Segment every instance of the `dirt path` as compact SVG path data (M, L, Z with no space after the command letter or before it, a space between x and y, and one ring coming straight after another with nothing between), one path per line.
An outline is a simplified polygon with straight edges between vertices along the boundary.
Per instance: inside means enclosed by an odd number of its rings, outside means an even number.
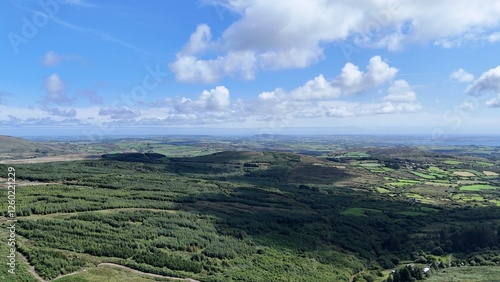
M366 270L365 268L364 270L362 270L354 274L350 277L349 282L353 282L356 276L357 276L367 271Z
M36 273L35 269L29 262L26 257L25 257L20 253L18 252L16 253L21 260L28 265L29 271L38 281L43 282L48 282L45 280L40 276Z
M85 269L78 270L78 271L63 275L61 275L57 277L50 281L54 281L56 280L64 277L69 276L75 275L90 270L90 268L83 268Z
M154 274L144 272L127 267L122 265L111 263L99 263L97 267L103 266L107 266L116 267L129 271L134 273L148 276L153 277L161 278L165 278L178 281L197 282L201 282L199 281L194 279L188 278L181 278L165 276Z
M20 164L41 163L55 162L68 161L82 160L93 159L99 159L100 157L99 155L77 154L71 154L69 155L65 155L53 156L33 158L23 159L8 160L4 160L0 161L0 164Z

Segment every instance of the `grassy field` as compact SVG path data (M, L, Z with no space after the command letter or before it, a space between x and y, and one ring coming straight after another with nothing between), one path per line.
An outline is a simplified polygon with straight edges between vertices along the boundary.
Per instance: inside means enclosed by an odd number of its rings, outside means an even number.
M435 176L420 172L414 171L412 171L410 172L417 176L424 179L433 179L437 178Z
M429 278L424 281L432 282L468 282L496 282L500 281L500 267L484 266L475 266L473 267L457 267L440 270Z
M165 281L180 281L176 280L164 278L153 277L146 275L135 273L132 271L111 266L100 266L93 268L87 269L82 272L77 273L53 280L55 282L101 282L105 281L114 282L142 282Z
M474 177L475 175L476 174L466 171L456 171L452 173L455 175L457 175L463 177Z
M460 190L465 191L472 191L489 190L496 190L498 187L490 185L482 184L478 184L476 185L465 185L460 187Z
M483 171L483 174L487 176L498 176L499 174L495 172L489 171Z

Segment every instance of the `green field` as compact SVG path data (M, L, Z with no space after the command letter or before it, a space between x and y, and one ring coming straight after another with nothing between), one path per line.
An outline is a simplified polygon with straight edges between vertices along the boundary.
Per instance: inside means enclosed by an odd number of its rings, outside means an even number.
M436 177L432 175L427 174L415 171L412 171L410 172L417 176L425 179L435 179Z
M381 187L377 187L377 191L380 193L389 193L392 191Z
M112 282L116 281L125 282L142 282L165 281L176 281L171 279L152 277L147 275L143 275L135 273L131 271L115 267L109 266L99 266L101 267L91 268L83 272L52 280L55 282L98 282L107 281Z
M476 266L472 267L458 267L448 268L444 270L440 270L425 281L436 282L491 282L500 281L500 267L496 266Z
M498 187L490 185L482 184L478 184L476 185L465 185L460 187L460 190L467 191L472 191L489 190L496 190Z
M363 151L355 151L344 154L344 157L357 158L363 158L370 157L370 156L367 152Z

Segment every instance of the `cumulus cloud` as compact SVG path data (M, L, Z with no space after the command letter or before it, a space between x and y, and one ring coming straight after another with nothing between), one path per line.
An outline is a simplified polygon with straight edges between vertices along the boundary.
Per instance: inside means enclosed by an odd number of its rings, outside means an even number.
M347 63L342 70L340 76L332 83L343 90L341 91L347 95L358 94L368 89L377 87L390 80L395 76L398 71L395 67L391 67L378 56L375 56L371 58L367 67L368 71L365 73L359 70L359 67L351 63Z
M245 119L242 107L241 101L231 102L230 92L225 86L218 86L210 90L204 90L196 99L192 99L184 97L173 99L167 99L162 105L167 108L167 113L165 121L169 123L180 124L212 124L236 121L241 121Z
M291 99L296 100L326 99L337 97L341 94L341 90L339 88L335 87L325 79L323 75L320 75L315 78L307 82L302 86L292 91L290 94Z
M416 100L416 95L409 84L404 80L397 80L389 87L388 92L389 94L383 98L385 101L392 102L397 102L408 103L415 102Z
M61 62L66 61L82 61L82 59L80 56L72 55L61 55L53 51L48 51L45 55L43 61L42 59L42 64L46 66L56 66L60 64Z
M204 60L199 59L195 56L187 55L177 55L177 60L170 65L170 69L174 72L178 81L185 82L190 82L213 83L219 80L225 76L232 76L236 75L248 80L253 79L255 75L256 68L255 63L256 59L254 54L251 52L242 51L240 52L229 52L224 56L217 57L216 59Z
M67 104L73 101L69 98L67 92L67 87L65 83L61 79L58 74L54 73L45 80L44 87L46 94L44 101L53 103L58 104Z
M459 69L453 72L450 76L450 78L458 81L463 83L467 83L472 81L474 80L474 76L463 69L461 68L459 68Z
M248 114L257 114L272 113L272 115L284 115L291 114L295 117L310 118L322 116L333 117L346 117L401 113L410 113L419 111L422 107L417 100L417 96L408 82L400 79L390 83L398 72L396 68L390 66L377 55L370 59L366 72L360 70L358 66L351 63L345 65L338 76L330 81L326 80L324 76L320 75L298 87L288 92L282 88L260 93L257 100L257 104L250 104ZM355 103L336 100L344 96L370 92L383 87L385 84L389 84L387 95L381 98L381 103Z
M259 70L274 70L290 68L304 68L325 58L324 49L328 44L354 39L354 43L361 47L376 47L396 50L413 43L431 43L447 48L451 48L473 41L496 42L500 37L497 32L490 33L500 26L500 3L495 0L485 0L481 2L464 0L420 1L405 1L383 0L361 2L349 0L332 1L316 0L296 0L292 6L288 0L269 1L265 0L214 0L210 3L231 11L242 17L226 28L219 37L213 38L209 26L202 24L198 26L183 49L177 54L177 58L170 66L179 81L212 83L226 76L236 75L246 79L253 79Z
M279 88L270 92L264 92L259 95L259 101L264 102L276 102L285 100L296 101L326 100L338 97L342 95L348 95L359 94L376 88L392 80L398 71L396 68L390 66L382 60L380 56L374 56L369 61L366 72L361 71L358 66L348 62L343 68L340 74L334 79L328 82L322 74L308 81L303 85L293 90L288 93L284 90ZM403 81L399 81L394 87L399 86L401 91L410 89L401 89L406 85L402 85ZM394 88L393 92L399 89ZM409 88L408 83L405 87Z
M227 109L230 104L230 95L229 91L226 87L222 86L218 86L210 91L205 90L200 94L196 100L192 100L188 98L181 98L179 102L175 106L175 110L181 113L203 112L206 111L210 112L223 111Z
M474 95L478 96L490 93L500 94L500 66L496 67L485 72L467 88L466 92L470 95Z

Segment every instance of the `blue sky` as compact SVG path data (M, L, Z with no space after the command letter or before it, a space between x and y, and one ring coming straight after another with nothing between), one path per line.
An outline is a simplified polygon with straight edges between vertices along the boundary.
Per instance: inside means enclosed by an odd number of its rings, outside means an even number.
M500 2L493 0L476 1L460 0L422 1L396 0L297 0L293 1L241 0L104 1L86 0L11 0L0 3L1 62L3 66L0 70L0 134L21 136L34 135L76 135L96 138L119 134L276 134L299 133L341 134L345 133L422 134L439 137L454 134L499 134L500 102Z

